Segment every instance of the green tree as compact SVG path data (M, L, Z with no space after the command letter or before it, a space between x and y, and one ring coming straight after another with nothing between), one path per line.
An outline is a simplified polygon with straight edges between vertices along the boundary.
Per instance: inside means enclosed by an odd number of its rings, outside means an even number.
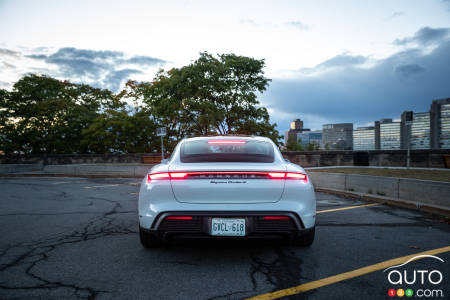
M160 126L168 127L168 135L172 140L169 149L182 137L215 134L239 134L260 135L269 137L278 144L279 135L275 124L270 123L269 116L266 108L258 106L257 94L264 92L270 80L264 76L263 69L265 65L264 61L233 54L223 54L216 57L205 52L200 54L199 59L184 67L159 72L151 83L142 83L130 82L129 85L133 87L135 97L146 103Z
M319 150L319 145L315 143L308 143L306 147L306 150L309 151L315 151Z
M112 153L116 152L123 153L146 153L153 152L160 148L160 139L156 137L157 124L153 116L144 104L139 102L139 98L135 95L133 83L129 81L123 91L116 95L116 107L105 110L102 114L99 114L89 127L82 131L82 144L84 149L88 149L88 152L99 153Z
M301 145L302 140L300 139L297 140L296 135L290 135L287 142L286 147L288 151L304 151L304 148L302 144Z
M112 153L116 152L123 153L149 153L159 148L159 139L156 138L155 134L157 126L147 111L140 111L133 113L128 113L125 109L119 110L110 109L99 115L89 127L83 130L82 146L90 152L97 153Z
M64 153L85 152L85 149L81 148L81 131L88 127L97 116L101 110L115 106L113 94L109 91L95 88L82 84L75 84L65 81L61 81L47 76L27 75L14 84L12 92L8 92L4 90L0 91L0 148L6 153Z

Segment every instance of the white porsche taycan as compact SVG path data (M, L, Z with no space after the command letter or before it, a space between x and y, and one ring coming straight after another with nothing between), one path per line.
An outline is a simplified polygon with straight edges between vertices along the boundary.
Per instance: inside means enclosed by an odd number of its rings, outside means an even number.
M262 137L236 136L219 136L215 137L201 137L184 139L175 148L170 158L152 168L141 184L139 195L139 222L141 243L145 247L157 247L169 239L188 237L229 238L276 238L280 237L290 240L296 245L308 246L313 242L315 233L316 200L313 187L304 169L284 159L277 147L270 139Z

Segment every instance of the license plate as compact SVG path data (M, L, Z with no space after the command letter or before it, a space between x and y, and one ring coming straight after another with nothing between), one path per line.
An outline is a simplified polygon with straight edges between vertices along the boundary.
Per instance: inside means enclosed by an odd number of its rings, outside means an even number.
M245 236L245 219L218 218L212 218L211 227L211 235L218 236Z

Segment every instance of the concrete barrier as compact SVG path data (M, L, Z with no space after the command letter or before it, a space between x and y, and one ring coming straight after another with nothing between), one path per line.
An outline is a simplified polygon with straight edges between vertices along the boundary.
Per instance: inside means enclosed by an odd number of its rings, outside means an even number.
M340 190L344 190L345 188L345 183L346 177L341 175L344 175L342 174L336 173L314 172L309 172L308 175L315 186L317 186L323 188L328 188Z
M417 202L419 205L424 204L432 205L438 207L446 207L450 210L450 183L433 181L419 180L399 179L399 199L410 199Z
M76 165L50 165L44 166L43 173L48 174L63 174L71 176L88 176L92 175L97 176L106 175L104 176L133 177L137 177L144 176L153 165L144 165L122 164L112 164L108 165L96 164L78 164Z
M450 183L424 180L389 177L336 173L314 172L309 172L308 174L315 188L320 190L341 191L350 194L364 195L372 199L378 198L382 201L400 202L411 205L418 208L423 207L429 207L450 212Z
M375 176L360 175L354 174L350 174L344 178L346 178L345 182L346 182L344 189L349 191L353 191L361 193L372 194L382 196L397 198L398 196L398 178Z
M44 168L42 164L0 164L0 174L17 173L40 171Z

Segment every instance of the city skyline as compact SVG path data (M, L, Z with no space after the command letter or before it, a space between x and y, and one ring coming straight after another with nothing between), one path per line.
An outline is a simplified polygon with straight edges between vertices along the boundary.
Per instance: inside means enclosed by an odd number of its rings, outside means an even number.
M178 1L167 3L144 1L35 1L2 1L0 7L0 88L8 88L23 75L32 72L83 83L118 91L128 79L151 81L159 68L166 69L185 65L198 58L198 52L234 53L266 60L266 76L272 79L268 90L258 98L268 110L280 133L288 129L288 122L300 115L311 130L321 129L321 124L353 122L358 126L367 126L375 118L397 118L403 110L426 111L431 100L450 97L450 88L445 77L450 71L450 2L441 0L429 1L382 1L372 2L350 1L343 3L332 1L309 2L271 1L220 2L216 1Z
M433 100L428 111L420 112L407 110L403 111L399 119L385 118L381 118L374 120L367 126L354 126L354 123L332 123L322 124L322 130L311 131L310 129L305 129L303 121L299 118L290 122L290 129L285 132L285 144L289 150L295 150L296 145L288 142L293 138L303 146L308 144L313 140L321 149L362 151L369 150L404 150L409 148L414 150L421 149L450 149L450 98Z

